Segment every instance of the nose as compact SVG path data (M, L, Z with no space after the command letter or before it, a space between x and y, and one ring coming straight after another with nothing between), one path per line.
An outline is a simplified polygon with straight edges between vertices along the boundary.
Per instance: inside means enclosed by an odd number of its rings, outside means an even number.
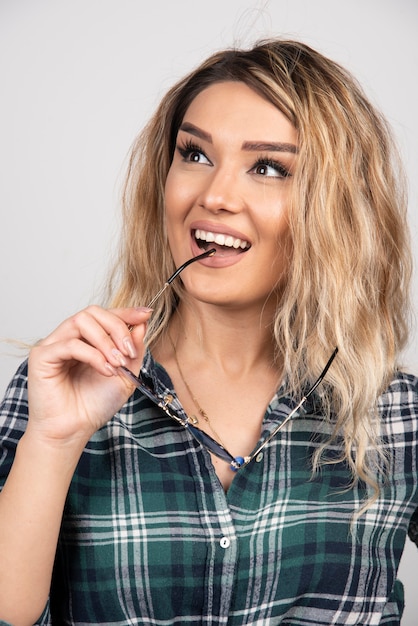
M199 198L199 203L202 207L211 212L218 213L223 211L236 213L242 209L243 205L242 190L239 178L239 174L230 168L216 168L207 177Z

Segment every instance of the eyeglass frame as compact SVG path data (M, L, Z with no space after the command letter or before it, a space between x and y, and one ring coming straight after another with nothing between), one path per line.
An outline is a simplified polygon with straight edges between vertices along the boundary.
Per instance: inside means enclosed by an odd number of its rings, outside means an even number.
M171 411L168 405L172 399L170 395L160 398L144 383L142 379L125 366L120 366L119 369L141 392L167 415L189 431L193 438L208 451L229 464L232 471L236 471L247 466L265 447L275 436L293 417L317 388L324 378L336 356L338 351L337 346L319 376L295 407L291 411L253 451L250 455L243 457L239 456L235 457L222 445L207 433L200 429L191 422L188 416L184 419ZM191 258L178 268L166 282L162 288L153 298L148 306L151 307L163 292L188 265L198 260L215 254L215 249L211 249L198 256Z

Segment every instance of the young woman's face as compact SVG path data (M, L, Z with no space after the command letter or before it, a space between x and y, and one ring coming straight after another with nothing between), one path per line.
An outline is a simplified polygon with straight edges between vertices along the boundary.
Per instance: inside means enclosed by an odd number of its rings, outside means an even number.
M297 134L295 128L277 108L243 83L230 81L213 84L198 94L189 107L178 132L175 152L165 186L166 226L170 248L177 266L206 249L215 248L216 254L192 265L181 276L187 292L199 300L225 306L243 306L250 303L263 306L271 293L279 289L285 279L291 248L288 235L287 206L297 154Z

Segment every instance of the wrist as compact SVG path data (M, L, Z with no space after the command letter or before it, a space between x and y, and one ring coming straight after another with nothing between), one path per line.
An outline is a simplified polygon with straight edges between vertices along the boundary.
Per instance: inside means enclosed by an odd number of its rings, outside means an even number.
M89 437L76 436L66 439L52 437L40 432L29 424L27 430L23 435L17 447L18 453L33 458L34 462L40 462L43 464L51 464L57 467L68 468L74 470L83 451L88 441Z

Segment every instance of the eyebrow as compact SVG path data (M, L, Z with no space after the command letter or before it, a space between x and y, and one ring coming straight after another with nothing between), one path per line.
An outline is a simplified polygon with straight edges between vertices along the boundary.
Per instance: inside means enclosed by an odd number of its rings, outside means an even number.
M298 154L298 147L293 144L281 142L255 142L245 141L242 145L242 150L253 151L267 151L288 152L294 154Z
M298 147L294 144L282 142L272 142L250 141L244 141L242 145L242 149L248 151L263 151L284 152L288 152L294 154L298 154ZM188 122L184 122L180 127L179 130L189 133L198 138L213 144L212 136L211 134Z

